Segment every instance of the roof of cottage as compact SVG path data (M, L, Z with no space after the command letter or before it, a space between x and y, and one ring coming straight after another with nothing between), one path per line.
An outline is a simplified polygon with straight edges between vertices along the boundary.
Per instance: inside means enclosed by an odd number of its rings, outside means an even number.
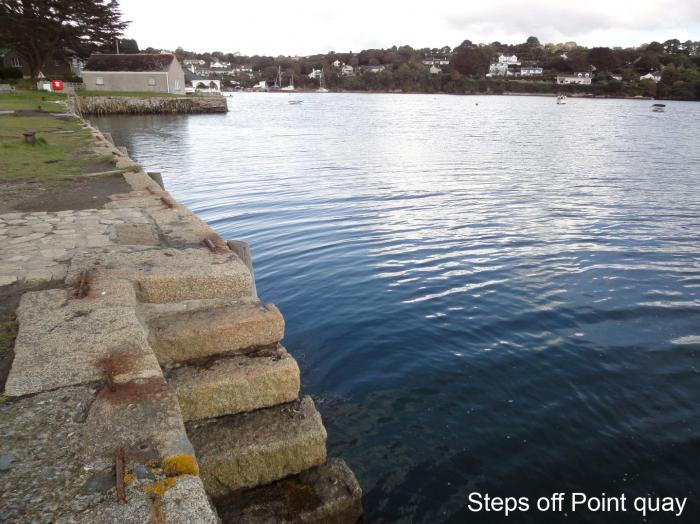
M170 66L175 56L170 54L92 54L83 69L85 71L113 71L136 72L151 72L166 71Z

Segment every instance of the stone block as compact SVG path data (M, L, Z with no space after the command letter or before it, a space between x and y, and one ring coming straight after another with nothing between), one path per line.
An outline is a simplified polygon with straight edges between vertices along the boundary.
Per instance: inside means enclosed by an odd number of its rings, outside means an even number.
M116 237L117 243L124 245L144 245L159 246L159 240L157 235L151 226L147 224L119 224L115 226Z
M147 335L133 307L127 307L111 302L104 297L80 299L73 298L71 290L56 289L23 294L17 313L19 330L15 344L15 356L6 385L7 396L19 396L104 379L104 372L101 362L116 348L125 347L138 348L141 354L149 354ZM155 360L151 355L150 366L155 365Z
M284 337L284 320L280 312L274 305L252 300L247 300L225 306L184 312L152 318L149 323L151 329L149 338L152 346L162 364L186 361L231 352L242 352L249 349L263 347L275 344Z
M141 463L160 463L172 477L181 474L197 474L198 470L192 447L187 437L176 398L163 377L154 377L103 387L90 407L83 432L83 444L84 460L89 464L98 465L113 464L115 449L123 447L129 460Z
M97 277L109 273L110 278L123 278L135 283L140 301L148 303L176 302L193 299L224 298L237 298L252 295L252 278L245 264L233 253L211 253L207 248L177 250L173 249L154 249L143 246L124 247L114 247L108 251L80 253L72 259L66 281L70 284L78 281L80 273L85 269L93 269Z
M324 463L326 459L326 432L319 414L309 396L297 401L252 412L228 416L202 423L188 422L188 432L200 464L200 473L207 493L214 497L225 495L232 491L266 484Z
M238 356L220 359L197 365L185 366L174 369L167 377L169 384L175 391L185 421L205 419L251 411L295 400L299 394L300 376L298 365L285 349L280 346L273 349L265 350L250 356Z
M357 524L362 516L362 491L353 473L342 459L331 459L326 463L308 470L298 475L264 486L248 490L215 500L219 515L223 522L242 524L259 524L264 523L287 524Z

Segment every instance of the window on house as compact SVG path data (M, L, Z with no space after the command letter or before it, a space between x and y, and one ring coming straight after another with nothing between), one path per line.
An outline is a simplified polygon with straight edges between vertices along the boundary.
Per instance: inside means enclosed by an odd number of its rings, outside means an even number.
M10 62L10 66L13 67L18 68L22 66L18 57L11 57Z
M96 85L104 85L104 78L102 77L96 77L96 82L95 80Z
M148 80L148 86L155 86L156 84L155 78L153 77L149 77Z
M180 88L180 84L179 80L176 79L174 83L174 86L176 90L179 90Z

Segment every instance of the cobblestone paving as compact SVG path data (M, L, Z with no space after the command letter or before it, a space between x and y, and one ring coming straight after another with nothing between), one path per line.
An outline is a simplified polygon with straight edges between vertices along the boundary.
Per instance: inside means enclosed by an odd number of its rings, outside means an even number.
M140 208L119 208L115 209L92 209L73 211L18 213L0 214L0 287L18 283L32 285L65 279L69 260L77 250L87 248L97 248L115 244L116 237L115 226L121 224L150 224L151 220Z

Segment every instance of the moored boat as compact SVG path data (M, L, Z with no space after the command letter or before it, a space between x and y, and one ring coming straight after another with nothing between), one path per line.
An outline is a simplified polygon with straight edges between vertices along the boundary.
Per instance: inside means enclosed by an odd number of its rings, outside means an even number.
M666 105L665 104L655 103L656 104L652 104L651 109L652 112L665 112Z

